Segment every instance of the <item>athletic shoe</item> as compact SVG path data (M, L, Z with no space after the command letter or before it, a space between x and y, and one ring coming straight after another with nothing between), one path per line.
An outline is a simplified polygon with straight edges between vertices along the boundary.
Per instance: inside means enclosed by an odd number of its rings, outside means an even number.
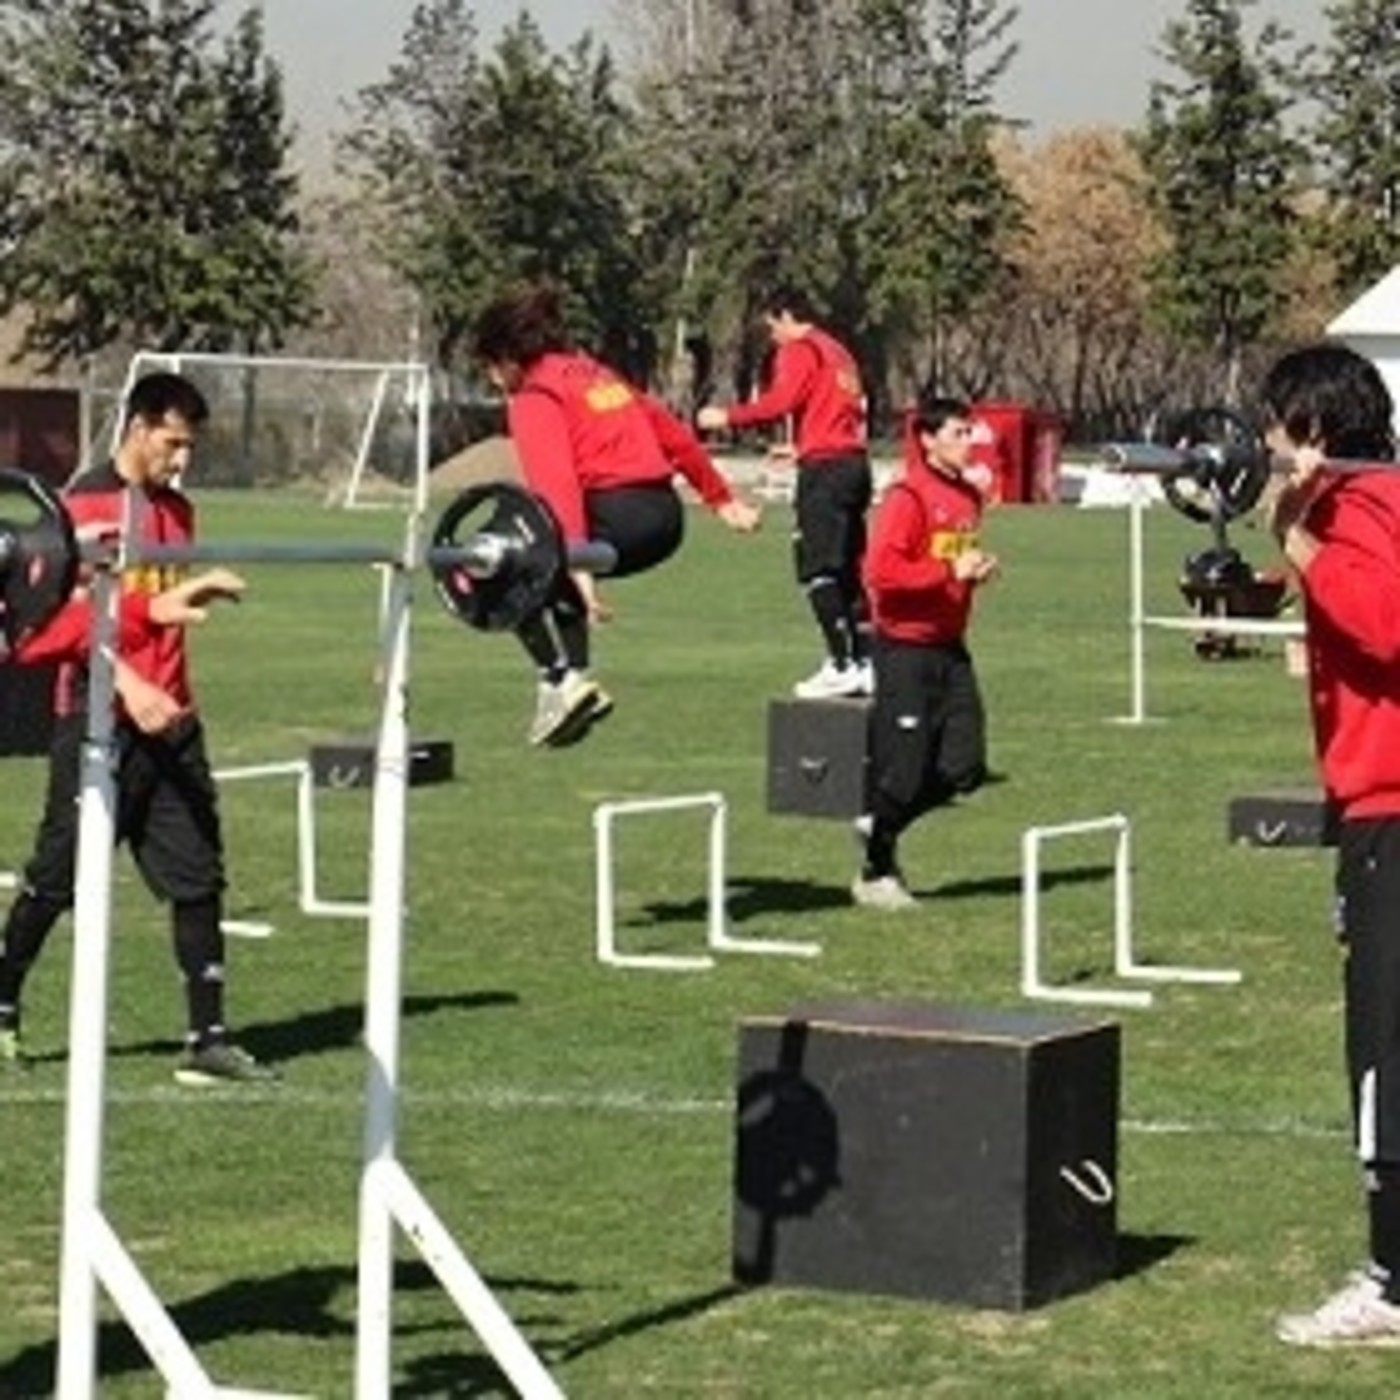
M18 1026L0 1028L0 1071L28 1071L32 1064L31 1057L25 1052Z
M851 891L854 902L860 906L892 911L916 907L917 901L907 888L898 874L867 879L859 874L853 881Z
M1368 1273L1359 1271L1350 1275L1345 1284L1311 1313L1282 1316L1276 1323L1276 1335L1279 1340L1292 1345L1318 1347L1348 1346L1371 1347L1400 1347L1400 1306L1385 1299L1382 1283Z
M861 688L860 693L866 696L873 696L876 689L874 668L871 660L866 659L856 663Z
M592 731L593 727L608 716L614 708L614 702L610 694L595 685L595 692L591 704L583 709L574 720L567 724L557 733L547 741L549 746L555 748L566 747L581 741Z
M279 1081L281 1076L275 1069L261 1063L240 1047L223 1042L216 1042L201 1048L190 1048L174 1070L174 1078L183 1085L204 1087L227 1083L250 1084L271 1084Z
M587 729L589 714L597 705L603 693L596 683L579 671L568 671L558 683L543 681L539 684L536 712L528 735L530 744L558 746L572 741Z
M806 699L828 699L854 697L865 694L861 667L851 663L841 665L828 658L811 676L796 683L793 688L794 697Z

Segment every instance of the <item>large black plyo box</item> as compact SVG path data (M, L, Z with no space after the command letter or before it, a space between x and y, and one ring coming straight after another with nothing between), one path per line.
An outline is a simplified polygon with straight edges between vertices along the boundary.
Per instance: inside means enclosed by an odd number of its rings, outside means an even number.
M770 812L834 818L854 818L864 811L870 701L861 699L803 700L771 700L768 713L768 772L767 805Z
M311 746L309 758L314 786L339 789L372 787L375 772L377 745L373 739L346 739ZM451 781L454 775L454 746L450 741L438 739L409 740L409 787Z
M1228 832L1230 841L1258 846L1312 847L1337 845L1338 815L1335 808L1318 789L1297 789L1243 796L1232 799L1228 809Z
M798 1007L784 1016L748 1019L741 1025L734 1161L733 1266L735 1279L924 1298L1012 1311L1035 1306L1109 1278L1117 1267L1116 1186L1120 1037L1116 1023L931 1005L854 1002Z

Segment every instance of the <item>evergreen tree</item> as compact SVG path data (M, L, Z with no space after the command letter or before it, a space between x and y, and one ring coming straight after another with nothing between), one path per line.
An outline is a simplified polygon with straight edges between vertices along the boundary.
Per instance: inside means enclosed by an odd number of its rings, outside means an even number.
M1244 32L1243 14L1255 0L1187 0L1185 18L1166 25L1163 54L1177 71L1176 79L1154 83L1146 123L1138 141L1153 205L1169 235L1169 247L1151 268L1153 307L1168 328L1187 341L1210 350L1218 358L1224 401L1238 402L1242 352L1268 329L1285 296L1280 274L1292 252L1300 152L1285 130L1284 119L1291 100L1281 46L1290 36L1276 24L1267 23L1252 44Z
M1330 26L1329 40L1308 75L1308 93L1321 111L1309 131L1314 161L1328 200L1322 220L1323 242L1335 261L1338 289L1348 300L1400 262L1400 5L1394 0L1334 0L1323 9Z
M649 353L637 330L647 319L638 312L639 275L624 173L629 114L616 92L617 79L610 55L587 36L563 55L551 54L527 12L505 31L493 56L482 58L474 14L461 0L431 0L417 9L389 77L359 94L357 119L339 147L359 186L362 208L375 224L380 252L416 292L442 364L454 362L478 310L506 283L522 277L551 276L568 291L576 331L591 347L635 370Z
M245 12L220 54L212 55L211 0L13 0L0 5L0 283L0 310L28 317L23 352L41 354L52 365L122 344L161 349L252 350L274 346L311 314L312 282L296 241L295 183L284 167L289 144L280 72L264 55L260 14Z

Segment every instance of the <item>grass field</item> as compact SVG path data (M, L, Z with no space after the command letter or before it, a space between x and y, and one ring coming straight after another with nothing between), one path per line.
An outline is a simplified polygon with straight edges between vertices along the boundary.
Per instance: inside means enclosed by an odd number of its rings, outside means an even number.
M1273 1313L1313 1302L1361 1258L1361 1212L1345 1126L1329 852L1231 846L1224 823L1230 797L1308 782L1312 770L1300 681L1287 677L1277 642L1251 659L1204 664L1180 633L1149 636L1147 725L1113 723L1129 706L1126 521L1120 513L1039 507L1002 510L985 531L1006 573L984 597L973 634L1002 782L914 829L904 859L922 906L906 918L850 906L851 844L843 823L770 815L764 800L766 706L814 663L812 629L790 579L785 511L749 541L696 517L687 549L668 569L610 590L619 615L596 646L618 713L578 749L537 754L523 744L532 686L515 645L455 625L425 596L415 626L412 731L456 743L457 781L411 791L400 1155L415 1179L571 1397L749 1397L1394 1396L1400 1363L1385 1354L1299 1354L1271 1340ZM1241 968L1240 987L1163 986L1152 1008L1109 1013L1122 1025L1118 1278L1036 1311L1003 1313L815 1290L734 1288L729 1271L733 1099L738 1023L812 998L861 998L1020 1007L1019 840L1025 827L1124 811L1134 822L1137 943L1160 962ZM125 859L118 860L105 1209L203 1362L221 1384L348 1397L353 1389L356 1217L364 1058L358 1043L365 971L363 927L297 915L292 795L274 783L226 790L232 916L274 920L274 937L232 945L231 1013L247 1046L284 1066L285 1084L253 1095L180 1091L170 1080L181 1014L164 921ZM312 741L369 732L378 711L371 669L378 585L360 570L256 566L247 602L216 617L194 642L216 764L299 759ZM732 922L742 935L820 942L819 959L728 957L709 973L618 972L593 961L593 808L600 800L712 790L730 801ZM48 1396L55 1362L68 962L67 924L31 982L26 1031L41 1060L31 1075L0 1080L0 1398ZM622 936L634 947L693 951L703 938L703 814L677 813L620 829ZM505 1383L445 1294L405 1245L395 1294L394 1395L425 1398L505 1394ZM1111 980L1109 845L1088 837L1051 846L1045 908L1056 980ZM288 496L208 499L206 536L389 535L384 517L331 515ZM322 893L363 894L369 801L350 791L319 798ZM0 868L23 859L40 798L42 762L8 759L0 817ZM1148 518L1150 609L1176 610L1175 570L1205 534L1159 508ZM101 1339L102 1395L124 1400L164 1394L141 1349L109 1310ZM1264 538L1240 534L1253 563L1273 562Z

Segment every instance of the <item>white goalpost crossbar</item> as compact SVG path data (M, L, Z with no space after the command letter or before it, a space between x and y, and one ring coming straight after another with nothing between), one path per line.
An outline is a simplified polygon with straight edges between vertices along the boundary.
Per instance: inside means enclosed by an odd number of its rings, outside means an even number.
M298 908L306 916L336 918L368 918L369 904L365 901L327 900L319 892L314 780L310 761L303 759L223 768L214 771L216 782L224 783L286 777L295 779L297 822L297 874ZM226 932L245 937L267 937L272 931L271 925L261 921L227 919L222 922Z
M563 1393L415 1187L397 1158L409 765L408 690L412 569L421 561L420 508L410 523L402 555L395 554L381 618L378 666L381 694L372 799L365 991L365 1110L359 1191L354 1400L388 1400L392 1393L392 1317L395 1227L420 1249L422 1257L517 1391L528 1400L557 1400ZM278 1393L225 1388L213 1383L109 1221L103 1196L116 789L113 716L118 571L126 561L117 560L94 569L91 679L82 762L70 1007L59 1291L59 1330L55 1400L95 1400L100 1288L134 1332L173 1395L182 1400L293 1400ZM419 442L426 443L429 405L426 393L417 405ZM324 562L331 557L324 546L307 546L306 557ZM363 563L362 552L346 549L345 562Z
M713 951L730 951L764 955L817 956L821 950L814 944L737 938L728 932L726 876L727 842L727 803L722 793L705 793L601 802L594 809L595 854L596 960L609 966L687 971L714 967ZM619 817L657 814L699 809L708 810L706 954L623 953L617 947L614 827Z
M1236 984L1242 979L1239 971L1139 963L1133 949L1132 892L1132 828L1127 816L1118 812L1104 817L1026 828L1021 845L1022 923L1022 994L1032 998L1090 1005L1149 1006L1153 1000L1152 992L1143 989L1071 987L1047 982L1042 970L1043 928L1041 917L1041 852L1048 840L1110 832L1114 838L1113 883L1113 965L1115 976L1125 979L1223 984Z

